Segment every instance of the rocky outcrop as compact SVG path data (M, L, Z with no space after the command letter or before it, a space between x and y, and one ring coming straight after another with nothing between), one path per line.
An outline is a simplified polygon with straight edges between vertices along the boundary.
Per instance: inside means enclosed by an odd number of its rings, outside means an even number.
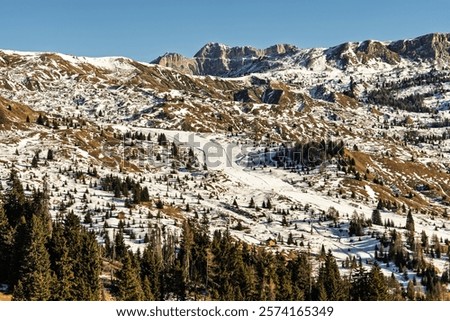
M344 69L351 65L362 64L366 64L372 61L379 61L393 65L399 64L402 58L415 61L430 61L434 60L439 63L450 63L450 34L444 34L434 33L408 40L401 40L388 43L384 43L377 41L369 40L358 43L345 43L325 50L326 59L327 63L339 68Z
M248 89L243 89L233 94L233 99L234 101L245 102L249 102L251 101L249 95Z
M278 104L280 100L283 93L283 90L277 89L267 88L263 93L261 97L261 101L264 103L269 104Z
M177 70L183 73L190 74L197 74L198 66L196 60L192 58L188 58L181 55L177 53L167 53L159 57L150 63L161 65L165 67L169 67Z
M433 34L429 34L409 40L402 40L393 42L387 47L391 50L406 58L414 60L433 60L431 59L450 62L450 34L434 33Z
M399 63L401 59L398 53L392 51L384 44L378 41L367 40L361 43L356 50L356 54L358 59L361 63L365 64L372 59L378 59L386 63L393 65Z
M253 73L259 73L278 68L288 68L300 65L307 67L311 66L322 57L329 66L345 69L351 66L368 64L372 62L381 62L393 65L400 63L402 59L418 61L425 61L435 60L439 63L450 63L450 34L433 33L409 40L401 40L388 43L370 40L359 42L348 42L326 49L318 49L302 50L292 45L284 44L275 45L265 49L259 49L248 46L232 47L217 43L208 43L197 52L193 58L187 58L178 54L170 53L164 55L151 62L164 66L173 68L181 72L197 75L206 75L228 77L247 75ZM292 57L292 60L282 58L286 57Z
M391 50L384 44L378 41L367 40L360 43L345 43L329 49L325 51L326 53L326 59L329 64L334 65L339 68L344 69L352 65L363 64L367 64L372 61L379 61L393 65L398 64L401 60L399 54Z
M338 68L345 69L348 65L357 63L355 52L355 44L351 43L344 43L337 46L332 47L325 51L326 60L329 64L334 66Z
M299 50L295 46L284 44L275 45L265 49L259 49L248 46L238 47L229 47L225 45L217 43L208 43L197 52L193 58L187 58L181 55L173 53L168 53L154 60L150 63L158 64L166 67L170 67L182 72L198 75L227 76L234 76L248 74L254 71L260 71L272 68L278 65L277 59L285 55L293 54Z

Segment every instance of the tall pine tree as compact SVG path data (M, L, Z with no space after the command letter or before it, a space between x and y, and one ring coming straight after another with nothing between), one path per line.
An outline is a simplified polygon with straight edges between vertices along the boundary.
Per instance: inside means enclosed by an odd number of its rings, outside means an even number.
M29 225L29 233L26 242L24 257L22 264L19 268L19 279L13 293L13 300L43 301L51 299L51 286L53 283L53 277L50 265L50 258L46 248L46 243L48 235L45 234L46 229L41 219L37 216L33 216Z
M0 205L0 282L5 282L9 281L9 273L11 258L13 247L13 231L8 221L8 219L3 209L3 206Z
M123 259L122 268L116 273L117 299L121 301L140 301L144 300L146 296L142 288L140 279L136 269L132 263L131 253L127 253L127 254Z
M52 300L60 301L75 300L77 290L75 289L76 283L73 269L74 267L73 263L74 259L69 256L69 247L64 236L64 228L61 223L55 223L52 230L52 236L48 247L50 256L52 270L55 272L55 283L52 290Z

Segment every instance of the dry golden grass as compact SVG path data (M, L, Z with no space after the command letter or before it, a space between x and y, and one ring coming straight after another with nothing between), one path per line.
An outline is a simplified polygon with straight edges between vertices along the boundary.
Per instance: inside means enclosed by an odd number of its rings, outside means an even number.
M450 185L445 181L450 181L450 175L441 171L439 167L432 164L427 165L414 161L404 161L395 157L388 157L376 155L370 155L361 151L346 150L345 155L355 160L355 169L363 176L367 168L373 169L367 175L367 181L360 182L355 180L350 179L344 180L344 185L358 189L368 183L377 194L379 198L397 203L404 204L408 207L422 211L431 208L438 213L442 213L442 208L433 205L428 199L428 197L415 190L418 184L428 184L430 187L430 195L435 196L441 196L445 197L450 191ZM373 184L372 182L375 177L383 179L384 185ZM395 185L399 191L399 195L394 195L391 189L390 185ZM410 192L414 194L413 198L406 197Z
M39 114L26 105L16 102L10 100L0 96L0 110L1 114L5 117L8 123L25 123L28 115L30 122L34 122L37 118Z
M171 218L182 221L186 218L185 217L181 212L181 209L178 207L174 207L169 205L165 205L163 209L161 209L161 212Z
M335 101L342 106L347 107L354 107L358 106L358 101L355 99L343 94L339 93L335 93Z
M379 111L376 107L372 107L370 111L371 111L371 113L377 116L382 116L383 114L383 113Z
M12 296L11 294L7 294L0 292L0 301L10 301L12 300Z
M279 103L280 105L285 106L293 105L297 104L297 98L295 94L296 93L293 93L291 88L284 83L280 82L276 82L272 81L270 84L272 89L278 89L283 91Z

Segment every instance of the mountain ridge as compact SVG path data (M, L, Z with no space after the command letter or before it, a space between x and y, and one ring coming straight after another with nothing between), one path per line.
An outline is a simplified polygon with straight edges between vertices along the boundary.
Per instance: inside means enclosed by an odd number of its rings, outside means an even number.
M279 46L260 51L249 48L236 49L212 43L201 49L189 66L181 55L171 54L188 72L120 57L91 58L52 53L27 53L0 51L0 101L1 189L7 191L4 182L16 168L26 192L42 189L48 181L50 214L56 219L70 212L81 218L85 227L93 231L100 243L105 244L122 228L126 245L136 252L149 246L153 229L172 235L182 235L183 221L200 219L210 237L217 231L227 231L234 240L281 253L306 250L319 258L323 246L335 256L343 275L352 274L352 261L368 268L378 263L386 277L394 276L405 288L411 278L417 277L418 294L426 293L421 286L424 266L434 266L443 276L448 267L450 184L450 71L447 64L448 36L432 34L400 42L350 42L329 48L300 49L295 47ZM405 216L410 212L416 221L415 231L405 229ZM415 255L411 241L423 239L423 232L430 236L422 247L429 251L421 254L422 244L417 242ZM223 73L224 77L192 74L199 70ZM394 237L398 255L392 252L390 242ZM411 259L422 255L422 260Z
M403 59L418 61L437 59L441 63L448 63L450 59L450 33L431 33L410 39L391 41L365 40L360 42L347 42L327 48L317 48L301 49L291 44L277 44L264 49L259 49L249 46L236 46L232 47L214 42L207 43L191 58L175 53L166 53L150 62L156 64L175 69L181 72L197 75L205 75L227 77L241 76L255 72L263 72L270 69L296 67L293 64L283 66L278 61L284 57L289 56L298 62L300 57L304 64L308 65L313 58L311 54L320 50L325 57L328 64L334 64L343 69L356 64L363 64L371 60L379 60L391 64L398 64Z

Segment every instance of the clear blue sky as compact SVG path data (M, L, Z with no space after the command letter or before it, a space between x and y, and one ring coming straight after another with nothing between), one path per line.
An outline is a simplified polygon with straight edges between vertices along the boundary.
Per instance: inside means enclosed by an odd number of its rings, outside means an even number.
M51 51L83 56L124 56L143 61L149 61L166 52L177 52L192 57L206 42L221 42L231 46L248 45L264 48L276 43L290 43L304 48L317 47L327 47L348 41L360 41L368 39L391 40L410 38L432 32L450 32L450 0L430 0L426 1L410 0L379 0L375 1L355 0L195 0L121 0L11 0L0 2L0 49L35 51Z

